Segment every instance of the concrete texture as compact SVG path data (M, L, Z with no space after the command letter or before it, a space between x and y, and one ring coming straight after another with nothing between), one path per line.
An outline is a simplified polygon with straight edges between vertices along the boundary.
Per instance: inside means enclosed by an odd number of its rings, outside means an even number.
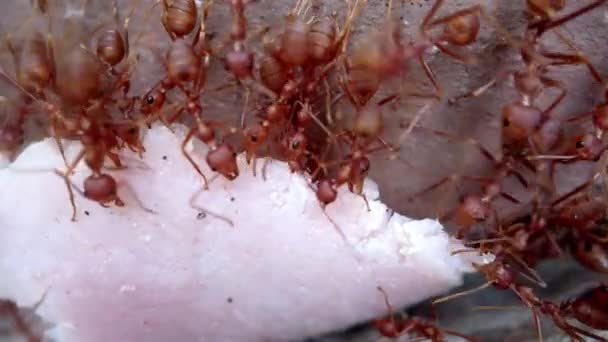
M414 216L434 216L445 212L453 206L458 196L477 185L457 182L438 191L407 201L408 196L441 178L454 173L474 175L483 175L489 163L470 144L450 142L421 130L415 130L401 145L400 160L391 160L384 154L373 158L372 177L378 182L386 203L397 211ZM511 81L500 83L482 96L450 106L445 102L433 103L420 122L421 126L439 129L477 140L495 153L499 152L500 111L503 104L516 98ZM466 50L478 59L476 64L463 65L439 53L429 52L425 56L436 74L448 98L485 83L499 70L513 66L521 67L518 54L503 41L488 22L483 21L479 40ZM475 305L505 305L511 296L489 289L477 295L440 306L441 324L481 337L485 341L514 340L534 340L531 316L521 311L472 312L469 308ZM134 46L140 53L131 93L141 95L154 84L163 69L159 59L169 40L158 21L158 8L154 9L148 24L142 26L142 20L153 1L139 1L132 22L132 39L138 39ZM566 25L562 30L590 59L603 75L608 74L608 44L606 12L608 8L604 6ZM582 66L557 67L552 74L568 86L568 96L553 114L561 117L586 111L601 100L601 89ZM547 294L553 298L559 298L573 294L598 277L567 262L560 260L540 269L549 285ZM384 106L386 140L394 141L403 133L409 121L426 102L405 96L396 103ZM64 42L91 31L102 18L109 18L110 1L90 0L83 21L77 21L78 29L71 28L58 18L54 22L55 39ZM209 94L204 97L206 115L237 123L243 99L241 89L231 89L220 94ZM496 14L501 25L515 35L522 32L526 22L525 1L497 0L484 2ZM278 24L295 1L278 1L262 0L246 8L252 28ZM411 39L416 39L415 30L434 1L394 1L393 18L400 20ZM353 42L385 21L386 1L370 0L355 23ZM0 24L5 32L13 30L30 12L29 1L21 0L0 2ZM429 89L419 64L411 63L410 72L403 78L385 85L383 92L374 98L380 99L401 89ZM215 1L208 26L217 44L226 39L229 8L226 1ZM563 189L585 178L589 166L578 166L560 171ZM344 1L313 1L314 5L311 11L314 15L323 15L344 8ZM221 85L231 80L218 61L212 61L208 84ZM351 333L323 338L327 341L354 340L358 335L361 342L378 338L361 327ZM448 0L439 13L445 13L477 3L471 0ZM548 32L544 43L553 50L569 51ZM9 71L12 67L10 57L3 48L0 61ZM121 14L127 13L132 0L120 0ZM589 1L569 1L564 13ZM15 93L5 84L0 84L0 89L10 97ZM261 52L259 36L249 43ZM338 103L337 109L346 112L350 110L346 103ZM550 92L539 103L545 103L555 94ZM480 283L480 279L472 279L470 284ZM77 6L78 1L71 0L72 6Z

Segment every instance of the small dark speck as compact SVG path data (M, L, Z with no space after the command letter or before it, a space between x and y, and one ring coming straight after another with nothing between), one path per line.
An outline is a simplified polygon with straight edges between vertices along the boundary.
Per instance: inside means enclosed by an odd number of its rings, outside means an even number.
M233 202L235 201L235 197L230 197L230 201Z
M86 210L84 211L85 215L89 216L91 214Z
M228 303L232 303L233 302L233 298L232 297L228 297L227 300Z
M197 215L197 219L203 219L207 216L206 213L202 212L199 212Z
M166 155L162 157L163 160L167 160L168 158Z

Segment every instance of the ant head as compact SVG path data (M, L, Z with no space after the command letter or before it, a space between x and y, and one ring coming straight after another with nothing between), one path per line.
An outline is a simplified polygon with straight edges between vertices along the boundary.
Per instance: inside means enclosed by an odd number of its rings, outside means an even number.
M247 127L244 131L244 135L246 139L245 144L249 147L256 147L265 142L268 135L268 131L267 127L261 124L257 123L255 125Z
M206 158L207 163L213 172L217 172L229 180L233 180L237 178L239 174L239 171L236 159L237 155L231 146L228 143L224 142L215 148L209 151Z
M291 153L295 155L300 155L302 154L306 151L308 139L304 133L298 131L290 137L288 143L288 147Z
M136 151L144 152L144 148L141 141L139 127L133 122L115 122L112 129L116 136L124 141L128 146Z
M390 317L379 319L374 320L372 324L383 337L394 338L401 336L406 328L406 322L399 316L395 317Z
M574 148L578 156L583 160L597 161L605 149L601 140L597 138L594 134L587 133L574 139Z
M146 114L150 114L157 113L162 107L164 103L165 99L165 93L158 87L153 89L144 96L141 100L140 105L140 109L142 113Z
M91 200L101 203L108 203L117 200L117 184L113 177L107 174L100 174L98 175L92 175L86 178L84 182L84 193L85 197Z

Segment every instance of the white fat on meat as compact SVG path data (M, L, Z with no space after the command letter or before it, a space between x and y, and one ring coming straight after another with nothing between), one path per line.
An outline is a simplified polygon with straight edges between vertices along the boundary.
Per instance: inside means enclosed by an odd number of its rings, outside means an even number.
M237 158L241 174L234 182L214 176L208 190L202 190L202 179L182 155L180 147L185 128L177 125L173 133L165 127L155 126L145 135L143 160L130 151L123 154L125 170L108 170L119 183L119 194L126 204L123 208L105 208L76 194L77 222L70 221L71 209L64 181L52 170L65 168L54 141L50 139L30 145L15 162L0 171L0 274L0 297L12 299L22 306L30 306L47 293L36 312L47 322L54 324L46 333L58 342L205 341L282 341L326 333L366 320L385 315L387 310L377 286L385 289L395 307L406 306L445 292L462 283L462 274L472 270L469 255L451 255L451 251L463 248L460 243L447 235L438 221L431 219L413 220L393 212L380 201L377 184L366 180L364 193L369 203L369 210L363 198L341 187L337 201L322 209L305 176L290 171L285 163L273 160L266 164L266 180L261 177L264 160L258 160L256 178L242 155ZM196 142L187 147L206 175L213 176L203 159L207 148ZM90 172L82 162L71 179L79 189ZM65 145L68 159L73 158L81 148L77 142ZM192 198L196 205L209 212L205 216L191 206Z

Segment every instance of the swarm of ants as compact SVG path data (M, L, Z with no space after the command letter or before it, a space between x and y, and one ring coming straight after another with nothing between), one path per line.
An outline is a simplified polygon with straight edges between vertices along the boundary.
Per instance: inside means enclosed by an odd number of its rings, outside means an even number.
M125 167L119 152L125 148L144 155L142 136L152 124L171 125L180 121L189 127L180 147L184 156L200 176L202 187L210 187L211 179L188 153L188 144L196 139L209 147L205 161L211 170L230 181L238 177L237 152L244 151L248 163L275 158L287 162L292 172L305 175L323 208L335 202L341 185L364 198L363 187L376 155L384 152L389 159L401 159L399 151L410 132L418 131L447 141L471 145L492 165L490 175L448 175L410 195L409 200L424 196L456 180L479 184L481 190L464 193L458 204L440 218L454 227L456 233L471 249L457 252L493 253L495 261L476 267L491 286L501 291L512 291L533 314L538 336L542 340L541 316L545 316L573 340L588 338L607 341L593 330L608 330L608 285L602 283L573 299L557 303L538 297L534 288L547 286L534 268L543 261L568 255L592 272L608 273L608 199L605 157L608 122L608 84L593 62L561 32L563 26L605 6L605 0L580 1L571 10L564 0L524 0L529 20L520 34L506 30L482 3L439 15L447 0L435 0L417 28L418 37L405 37L401 23L394 20L392 0L386 1L386 20L375 29L355 36L356 23L369 0L348 0L341 14L314 15L323 2L297 0L277 25L257 27L248 24L248 10L264 0L159 0L145 6L136 0L124 14L116 0L112 2L111 20L78 37L64 38L78 29L78 22L57 27L56 22L68 6L61 1L31 1L30 15L15 27L3 30L2 45L11 62L0 65L0 77L13 91L1 97L0 150L14 160L22 149L31 120L43 122L46 134L54 139L66 167L55 172L64 180L72 209L72 220L77 220L77 201L71 176L82 160L90 170L80 192L85 199L104 205L129 206L118 196L118 182L104 169ZM487 90L506 80L512 80L517 97L505 98L500 113L500 153L498 157L479 141L442 130L424 127L418 123L425 110L408 122L397 142L386 140L384 106L411 96L425 99L429 106L443 101L455 106L482 97ZM474 69L476 58L470 49L484 25L491 28L505 45L520 55L522 63L516 68L500 71L475 88L450 98L426 58L434 51ZM385 290L379 288L390 314L373 322L381 336L392 338L408 335L441 342L450 334L473 341L477 338L441 328L435 321L417 317L402 318L394 313ZM605 94L599 105L582 107L564 119L553 114L568 95L567 85L558 78L560 67L582 65ZM167 40L153 49L163 74L142 92L132 91L131 82L138 60L137 46L154 26L160 28ZM207 116L204 101L236 87L243 100L242 110L219 120ZM585 182L566 192L559 192L554 175L556 168L580 163L589 163L595 172ZM428 92L406 93L393 86L406 76L415 63L425 74ZM0 302L0 310L29 341L41 341L29 328L12 302ZM210 32L207 24L215 9L230 9L232 21L222 32ZM219 61L226 71L223 84L208 84L209 65ZM540 43L545 35L554 34L568 49L549 49ZM82 148L73 160L66 157L63 146L69 140L80 141ZM521 209L514 215L505 216L495 204L500 198ZM529 198L517 198L503 184L513 179ZM131 16L137 11L145 12L136 34L132 33ZM537 104L539 96L548 90L558 93L548 105ZM89 1L81 0L73 11L85 12ZM462 293L435 300L435 304L466 294ZM389 95L380 97L382 87Z

